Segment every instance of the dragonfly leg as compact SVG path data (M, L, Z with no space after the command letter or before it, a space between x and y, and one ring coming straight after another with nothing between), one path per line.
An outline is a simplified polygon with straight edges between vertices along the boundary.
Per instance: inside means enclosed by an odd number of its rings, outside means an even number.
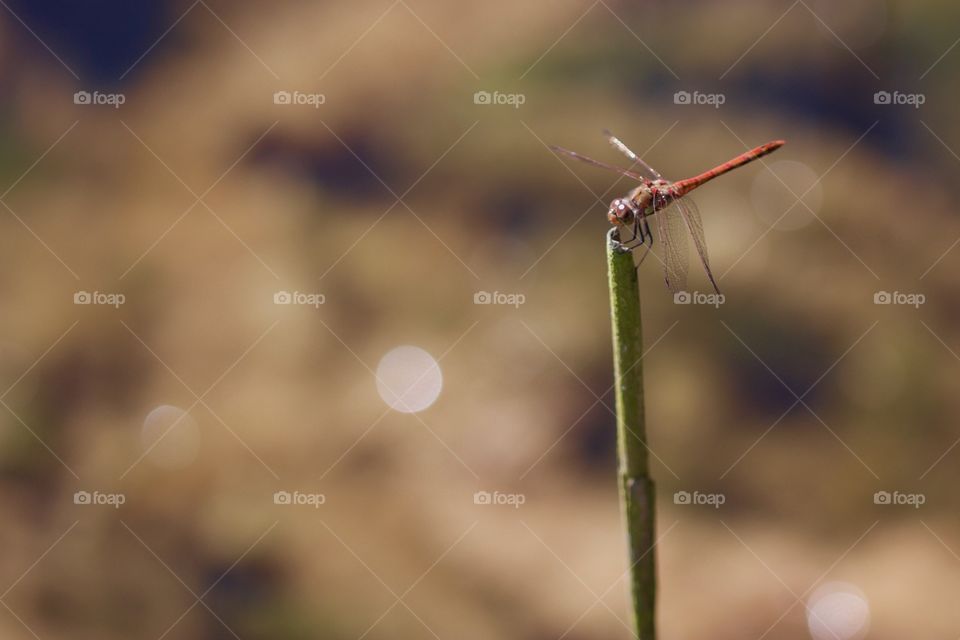
M645 242L646 234L645 219L642 211L635 207L634 206L633 211L634 224L633 225L633 238L637 240L638 236L641 244Z
M631 225L631 235L630 239L620 245L626 250L633 250L645 244L647 237L650 237L652 243L652 236L649 235L649 228L645 224L645 220L641 220L642 214L638 209L631 207L633 214L633 221Z
M631 228L632 233L630 242L633 243L631 248L638 246L644 242L644 238L643 231L640 225L640 221L637 210L631 207L633 214L633 221ZM639 238L639 244L637 242Z
M631 247L627 246L630 241L623 242L620 237L620 227L616 226L610 229L609 236L610 241L615 251L619 253L625 253L630 251Z
M641 245L643 250L638 261L637 260L635 268L638 272L646 258L651 252L651 245L646 243L643 243L632 246L630 250L634 251L638 250Z
M654 242L653 235L650 229L648 220L645 212L641 210L635 213L635 218L637 225L637 231L640 235L641 243L645 248L637 264L638 271L651 250ZM649 245L645 242L649 238Z
M634 209L634 221L632 227L633 234L630 241L634 243L631 248L636 248L645 244L649 239L649 246L652 247L653 241L653 236L650 229L647 217L644 212L638 209Z
M651 251L651 245L644 244L644 250L636 266L637 270L641 267L644 261Z
M618 250L624 252L633 250L645 243L647 237L649 236L652 243L652 237L649 233L649 226L646 225L645 219L641 221L642 213L639 209L632 205L629 205L633 216L630 226L631 230L631 237L627 240L621 240L619 231L627 226L622 224L614 229L614 236L613 241Z
M649 223L647 217L645 213L641 212L641 219L642 231L645 235L650 241L650 248L653 244L653 235L650 229Z

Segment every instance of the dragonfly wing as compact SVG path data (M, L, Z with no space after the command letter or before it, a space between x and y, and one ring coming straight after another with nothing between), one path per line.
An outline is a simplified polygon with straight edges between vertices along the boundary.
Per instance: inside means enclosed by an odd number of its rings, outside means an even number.
M611 145L622 153L634 163L634 165L639 165L650 180L658 180L663 179L661 175L634 152L630 149L618 138L608 130L604 128L603 133Z
M713 275L710 267L704 231L701 217L698 208L692 199L688 197L682 197L677 200L671 208L678 210L685 226L691 237L703 267L715 291L719 294L719 289Z
M665 280L668 287L673 293L684 291L686 286L689 260L687 234L683 218L678 208L674 204L656 212L660 244L662 249Z
M573 151L560 147L551 145L550 148L554 151L562 153L586 163L606 169L642 182L646 180L646 177L633 171L599 161L593 159Z

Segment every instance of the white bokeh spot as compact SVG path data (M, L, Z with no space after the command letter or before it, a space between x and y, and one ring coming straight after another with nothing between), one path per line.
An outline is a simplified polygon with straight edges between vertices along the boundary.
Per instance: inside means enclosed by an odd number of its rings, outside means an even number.
M437 400L442 388L442 373L438 363L429 353L418 347L406 345L394 348L382 357L376 371L378 393L386 404L392 409L405 413L415 413L425 410Z
M854 585L842 582L831 582L820 586L807 600L807 623L811 637L815 640L858 640L865 636L869 627L870 613L869 604L865 595Z
M183 409L170 405L160 405L151 411L145 418L141 435L141 443L147 458L156 466L166 469L178 469L187 466L196 459L200 444L200 434L197 424Z

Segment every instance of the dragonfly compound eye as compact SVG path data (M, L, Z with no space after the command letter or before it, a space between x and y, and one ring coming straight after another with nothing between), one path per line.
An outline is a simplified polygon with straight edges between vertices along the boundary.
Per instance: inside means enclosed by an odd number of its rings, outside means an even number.
M608 212L608 219L612 225L629 223L632 216L632 211L623 198L617 198L611 202Z

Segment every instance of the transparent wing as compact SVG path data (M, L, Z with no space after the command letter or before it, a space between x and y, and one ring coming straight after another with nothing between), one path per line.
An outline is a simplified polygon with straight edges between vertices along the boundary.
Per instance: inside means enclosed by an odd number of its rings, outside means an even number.
M655 180L663 179L661 175L630 149L618 138L608 130L604 128L603 133L612 146L621 152L635 164L640 166L648 179Z
M672 204L663 209L657 211L654 216L657 220L658 232L663 260L665 280L668 288L674 293L685 290L687 280L689 257L687 234L683 217L676 204Z
M677 209L687 230L691 237L705 272L715 291L719 294L719 289L710 268L708 254L702 220L697 206L690 197L680 197L670 209Z
M599 161L593 159L570 150L560 147L551 145L550 148L555 151L562 153L586 163L606 169L642 182L646 180L646 177L638 173Z

